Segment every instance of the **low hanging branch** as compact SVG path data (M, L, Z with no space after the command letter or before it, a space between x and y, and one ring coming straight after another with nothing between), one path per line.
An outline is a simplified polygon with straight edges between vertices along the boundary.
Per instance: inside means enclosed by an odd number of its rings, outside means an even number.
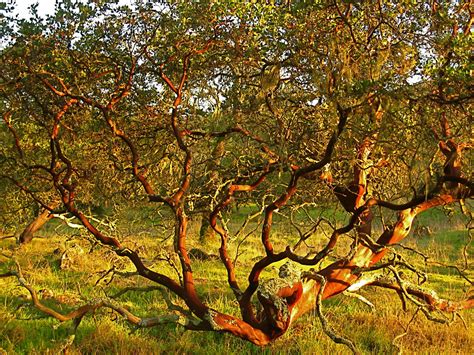
M321 322L324 332L336 343L342 344L347 346L354 354L358 354L357 349L352 341L341 336L336 334L336 333L328 323L327 319L322 312L322 296L327 282L324 277L315 273L308 273L304 276L309 279L314 278L320 285L317 295L316 300L316 311L319 318Z
M74 328L75 330L85 315L94 313L97 310L101 308L109 308L120 314L126 321L140 328L152 327L163 324L170 323L179 323L185 325L185 322L180 318L183 316L172 315L150 318L141 318L133 314L125 308L119 305L116 301L106 298L97 299L66 314L57 311L41 302L35 289L28 283L23 274L19 264L15 260L16 271L12 271L5 274L0 275L0 277L16 277L20 285L28 291L31 297L32 304L41 312L61 322L74 321Z

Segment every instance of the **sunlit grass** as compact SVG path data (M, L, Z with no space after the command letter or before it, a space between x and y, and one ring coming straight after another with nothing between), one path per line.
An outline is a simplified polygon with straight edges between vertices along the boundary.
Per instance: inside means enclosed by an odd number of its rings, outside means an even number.
M76 332L76 338L69 352L73 354L91 353L136 354L167 353L215 354L334 353L349 353L345 347L333 343L323 332L316 314L309 313L294 323L285 335L266 347L260 348L227 334L195 332L186 331L173 324L150 329L134 329L112 312L103 309L85 317ZM341 295L324 302L324 312L335 329L355 342L363 353L384 354L396 354L399 346L405 353L453 353L470 354L474 348L473 311L461 312L468 328L457 318L450 326L427 321L420 311L410 324L416 309L411 307L404 313L397 295L390 291L368 288L360 292L377 306L375 312L360 301ZM132 271L133 267L128 261L119 259L107 248L96 246L86 239L75 238L66 243L64 238L57 234L58 226L49 226L57 232L48 231L48 238L38 238L15 253L28 281L38 290L42 290L43 302L65 313L83 304L86 299L113 295L125 286L145 287L153 284L137 276L126 278L118 276L111 280L111 275L101 278L115 263L123 271ZM71 322L61 323L45 317L29 304L27 291L18 286L15 278L0 279L0 348L9 354L38 353L57 353L72 328ZM444 230L438 225L432 235L409 237L403 244L421 249L429 258L427 263L418 255L405 251L408 260L428 273L428 282L424 286L433 288L443 297L461 300L470 286L454 269L429 262L435 259L447 264L463 265L462 251L468 240L467 232L458 230ZM238 306L227 284L225 268L217 261L196 261L192 264L198 291L209 306L223 312L238 315ZM168 312L161 291L140 292L130 291L116 299L131 311L140 316L152 316ZM166 242L160 252L155 236L126 237L125 244L131 246L144 245L140 252L149 266L176 279L175 270L166 262L154 260L159 253L171 249L171 241ZM248 272L255 261L263 255L259 241L259 234L255 233L239 247L244 253L238 258L237 277L244 288ZM70 266L66 271L60 268L61 254L74 243L83 251L76 257L72 257ZM276 248L283 248L289 240L295 241L295 237L277 229L272 237ZM17 248L13 239L0 241L0 247L9 252ZM265 271L261 278L274 277L278 270L278 263ZM327 237L319 235L312 238L313 245L323 245ZM3 257L0 261L0 273L13 266ZM207 253L218 254L217 246L210 242L205 249ZM190 247L201 247L196 238L190 240ZM230 247L231 256L236 254L237 240ZM409 324L408 333L394 342L395 337L404 333ZM470 277L474 276L471 268L464 271ZM469 246L465 248L470 256L474 250ZM169 295L176 303L181 302L175 296Z

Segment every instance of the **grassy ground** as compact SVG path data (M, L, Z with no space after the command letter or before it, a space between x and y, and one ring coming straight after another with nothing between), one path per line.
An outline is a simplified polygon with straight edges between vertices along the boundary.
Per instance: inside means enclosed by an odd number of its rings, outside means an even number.
M106 310L100 310L82 320L69 353L128 354L175 353L210 354L216 353L241 354L303 353L307 354L330 353L349 353L345 347L333 343L322 331L319 320L314 314L308 314L298 320L284 336L267 347L260 348L225 334L189 332L173 324L151 329L133 329L113 313ZM368 306L355 299L342 295L324 302L324 312L336 330L353 340L363 353L380 354L394 354L401 350L406 353L422 353L471 354L474 347L474 311L462 312L466 327L458 317L450 326L427 321L422 314L412 307L406 312L402 310L399 299L393 292L377 289L367 289L360 292L377 306L373 313ZM62 234L68 231L52 223L44 233L48 238L38 238L15 253L28 281L39 291L44 302L64 312L84 304L84 299L112 295L125 286L146 286L151 285L139 277L124 278L117 276L112 281L110 275L100 279L113 265L122 270L132 270L129 264L115 256L110 250L95 245L83 237L65 238ZM63 324L45 317L30 305L27 293L14 278L0 278L0 353L58 353L65 341L72 326L69 321ZM461 299L468 290L468 282L457 275L457 270L441 265L449 263L463 267L464 258L462 251L468 240L467 232L458 229L461 222L452 220L448 223L441 223L436 211L417 222L431 225L432 233L409 237L404 245L421 248L430 257L427 263L415 254L408 252L406 257L429 273L429 286L446 298ZM193 266L199 292L206 298L209 305L221 311L236 314L237 308L225 281L225 271L217 261L194 261ZM160 290L147 292L129 292L116 299L137 315L150 316L167 312ZM170 241L165 242L166 248L157 251L156 242L161 236L127 236L124 243L135 248L142 244L141 253L152 267L175 277L173 269L167 262L158 261L170 247ZM238 277L244 286L246 273L260 253L256 235L252 235L241 244L239 250L245 252L238 260ZM0 251L7 255L17 248L14 239L0 241ZM286 244L288 230L282 229L273 235L276 248ZM11 267L11 262L5 257L0 256L0 274ZM60 258L67 249L69 258L65 268L60 267ZM261 277L270 277L278 270L274 266ZM468 245L465 251L472 256L474 248ZM465 271L472 278L474 274L472 266ZM209 245L205 247L208 252L218 252ZM231 251L236 252L237 239ZM431 263L435 258L443 264Z

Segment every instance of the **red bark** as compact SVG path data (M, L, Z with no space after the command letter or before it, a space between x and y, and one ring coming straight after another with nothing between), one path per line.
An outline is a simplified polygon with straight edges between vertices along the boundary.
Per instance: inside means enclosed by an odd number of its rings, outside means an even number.
M192 178L193 156L185 137L194 134L181 125L179 118L184 86L187 78L191 55L201 53L211 46L211 41L201 50L193 50L181 58L182 72L177 86L163 73L166 62L159 66L162 79L175 96L170 117L170 124L176 144L183 156L181 180L173 195L168 197L156 196L144 173L138 169L139 154L132 141L113 119L112 112L117 103L129 94L136 64L134 60L124 89L118 88L106 106L86 98L72 95L60 78L62 91L54 87L45 79L41 80L57 96L69 98L62 110L56 115L51 135L51 167L49 171L67 209L78 218L91 234L104 244L111 246L118 255L127 257L132 261L140 275L165 287L180 297L201 322L187 325L190 329L209 330L228 332L259 345L264 345L284 334L293 321L315 306L321 283L309 276L294 279L281 278L268 281L264 290L265 283L260 282L260 275L265 268L284 259L291 259L301 264L316 265L334 248L340 235L356 229L360 240L353 255L347 260L339 260L317 273L327 279L322 298L326 299L342 292L359 279L362 269L369 267L381 260L388 249L376 249L363 238L371 235L372 207L378 205L401 211L396 224L381 235L376 243L384 247L397 243L408 235L414 219L418 214L430 208L454 202L460 198L459 181L453 181L437 187L431 195L398 206L367 198L368 175L370 171L368 161L376 136L365 137L358 149L353 179L348 186L334 186L329 176L323 177L332 188L344 209L353 214L350 223L334 232L325 248L312 259L301 258L289 248L276 254L271 241L271 232L274 212L286 205L296 192L299 179L317 171L329 164L336 144L346 124L351 108L337 107L339 122L318 162L300 168L294 165L290 180L284 192L266 207L261 237L266 256L255 263L248 277L248 286L242 293L235 277L234 267L227 253L227 232L217 224L218 213L230 204L235 193L254 190L265 178L273 162L269 161L268 166L253 184L232 184L220 203L210 215L210 224L221 237L220 255L227 272L229 283L239 303L242 319L210 309L203 301L196 290L186 243L188 220L185 210L185 202ZM113 135L121 139L128 147L131 157L132 174L141 184L151 201L164 202L171 208L175 218L174 246L181 263L182 284L145 266L138 253L123 247L116 238L106 236L92 224L75 206L75 185L71 182L74 171L71 161L62 153L59 136L59 122L68 109L78 101L100 109L105 120ZM460 148L451 138L439 145L446 157L445 176L461 180ZM256 314L252 300L256 293L261 310ZM376 121L380 120L383 114L379 106L373 113ZM247 135L243 129L235 130ZM368 103L376 102L371 97ZM450 131L445 126L445 135ZM271 150L264 150L271 156ZM62 169L55 168L58 163Z
M35 233L39 230L53 217L48 209L43 209L34 220L29 223L22 232L19 237L19 242L22 244L29 243L34 237Z

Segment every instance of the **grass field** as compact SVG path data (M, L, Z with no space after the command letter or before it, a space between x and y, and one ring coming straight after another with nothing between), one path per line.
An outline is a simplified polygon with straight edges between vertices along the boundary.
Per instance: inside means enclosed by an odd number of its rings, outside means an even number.
M76 338L67 353L130 354L171 353L206 354L248 354L302 353L307 354L348 353L347 348L333 343L323 332L317 315L310 313L299 319L283 337L266 347L260 348L226 334L183 331L181 327L172 324L150 329L134 329L109 310L101 309L94 314L86 316L77 329ZM68 228L60 227L57 221L48 226L42 237L18 249L14 239L0 240L0 274L12 267L11 261L3 255L9 255L14 251L26 278L40 294L45 303L64 312L74 309L93 297L111 296L126 286L142 287L151 285L140 277L101 277L114 265L122 271L133 270L127 262L116 257L112 251L94 244L83 236L65 238ZM336 330L354 341L363 353L377 354L414 353L472 354L474 347L474 311L466 311L462 313L465 324L458 317L449 325L430 322L412 306L404 313L398 296L390 291L368 288L360 292L377 306L375 312L358 300L341 295L324 302L324 312ZM56 353L62 348L72 326L71 322L61 323L43 315L30 305L28 292L19 286L16 278L0 278L0 354ZM434 214L423 216L417 224L431 224L432 235L410 236L404 244L424 251L429 258L426 264L421 257L408 252L408 258L429 273L428 286L436 290L442 298L461 299L469 289L467 281L457 275L457 270L442 264L463 265L462 251L469 239L458 220L445 223ZM205 261L196 260L193 265L198 289L210 306L221 311L236 314L237 306L226 283L225 271L219 262L213 260ZM168 312L160 290L145 292L128 292L116 299L138 316L151 316ZM166 254L170 240L163 249L157 249L157 236L150 235L132 236L125 237L125 244L135 248L141 244L140 252L152 267L173 276L173 268L158 259ZM239 248L244 252L238 261L238 278L244 285L246 273L259 255L257 235L251 235ZM278 248L278 239L285 240L288 230L281 229L274 236ZM274 266L261 277L269 277L278 270ZM69 259L61 265L61 257L66 250ZM468 255L474 254L474 248L470 244L466 249ZM196 238L190 241L190 248L199 246ZM218 253L210 244L205 247L208 252ZM465 272L472 278L474 274L471 265ZM235 252L236 242L230 251ZM440 264L430 263L436 259Z

